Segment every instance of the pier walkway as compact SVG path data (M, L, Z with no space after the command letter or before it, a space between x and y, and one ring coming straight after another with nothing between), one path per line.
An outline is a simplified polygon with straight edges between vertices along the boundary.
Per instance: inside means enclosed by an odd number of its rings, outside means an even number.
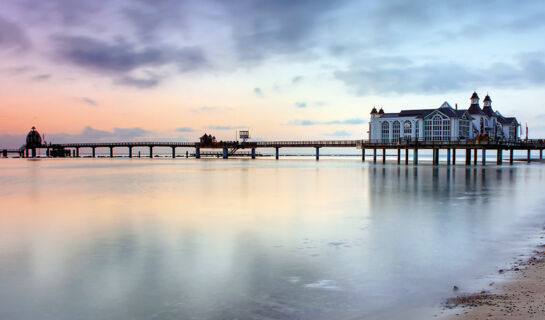
M545 147L545 142L541 139L508 141L502 140L478 141L474 139L456 140L423 141L398 139L393 141L373 140L351 140L265 141L248 142L228 141L213 142L205 144L198 142L112 142L49 144L33 148L14 150L3 150L3 156L7 157L8 153L18 153L22 157L36 154L35 149L45 149L48 156L58 155L80 157L80 149L85 148L91 149L91 156L96 157L97 148L109 148L109 156L114 158L114 149L121 148L128 148L128 157L133 158L133 148L149 148L149 158L153 158L153 148L158 147L166 147L172 149L172 157L176 159L176 148L190 148L194 149L192 156L198 159L207 154L202 153L200 149L221 149L221 153L213 153L225 159L235 155L239 156L246 155L255 160L257 148L268 148L275 149L275 158L279 159L281 148L315 148L315 156L318 161L321 148L356 148L362 150L361 157L362 161L366 161L366 151L371 149L373 162L377 163L378 151L381 151L382 163L386 162L386 150L397 150L397 163L409 164L409 151L412 151L412 163L418 164L418 151L424 149L433 151L433 164L438 165L440 152L446 150L446 164L456 164L456 151L465 152L465 165L478 164L478 152L481 156L481 163L486 165L486 154L488 150L495 151L498 165L503 163L504 150L508 152L508 160L511 165L514 160L513 154L515 150L525 150L527 154L527 160L531 162L531 151L539 151L539 159L543 159L543 151ZM248 152L236 152L242 149L250 150ZM189 152L185 151L186 156L189 156ZM404 156L402 162L402 152Z

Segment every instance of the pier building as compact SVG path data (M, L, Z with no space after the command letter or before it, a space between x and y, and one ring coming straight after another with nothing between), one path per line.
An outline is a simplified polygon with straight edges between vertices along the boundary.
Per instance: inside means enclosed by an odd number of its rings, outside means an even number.
M369 140L386 142L402 140L437 141L453 141L473 139L480 135L487 138L512 141L517 141L519 124L515 117L504 117L500 112L492 110L492 101L488 93L483 101L483 108L480 107L478 94L474 92L470 99L470 105L468 109L458 109L457 105L453 108L446 100L439 108L430 109L403 110L397 113L386 113L381 107L379 111L373 107L369 124Z

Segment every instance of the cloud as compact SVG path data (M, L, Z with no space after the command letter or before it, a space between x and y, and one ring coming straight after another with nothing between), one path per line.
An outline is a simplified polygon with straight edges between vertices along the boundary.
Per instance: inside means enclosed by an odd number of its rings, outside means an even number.
M209 126L205 129L214 130L230 130L245 129L249 127L243 125L235 126L228 126L216 125L213 125Z
M295 84L301 82L303 80L303 76L296 76L292 79L292 83Z
M289 123L291 125L304 126L325 125L357 125L366 123L367 122L363 119L359 118L348 118L350 119L340 120L321 121L305 120L294 120Z
M338 137L344 137L351 136L351 135L348 131L342 130L338 130L331 133L324 133L325 136Z
M164 77L157 75L151 70L171 65L177 72L186 72L201 69L208 63L202 50L197 47L184 47L176 48L168 46L148 46L131 43L122 38L110 41L84 36L58 36L55 38L57 54L62 60L89 70L113 75L116 79L115 83L143 88L149 88L157 85ZM136 76L132 73L145 69L145 76Z
M210 106L203 106L199 108L195 108L191 110L196 113L203 112L210 112L218 109L218 107Z
M86 97L81 97L80 100L89 105L93 106L97 106L100 104L94 100L90 98Z
M264 97L264 95L261 89L261 88L256 87L256 88L253 89L254 94L258 97Z
M179 127L175 129L177 132L194 132L195 130L189 127Z
M30 42L27 35L23 30L17 23L7 20L0 16L0 49L10 49L14 50L18 52L24 51L30 47Z
M31 77L31 80L37 82L45 81L50 79L51 77L51 75L49 74L42 74L38 75Z
M307 103L305 102L295 102L296 103L294 105L298 108L305 108L307 107Z

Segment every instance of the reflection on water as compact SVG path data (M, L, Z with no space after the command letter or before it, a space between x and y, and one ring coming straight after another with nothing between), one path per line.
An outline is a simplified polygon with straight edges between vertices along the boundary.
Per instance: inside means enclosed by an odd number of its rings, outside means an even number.
M539 165L483 168L377 165L363 164L355 160L279 160L101 160L68 159L39 161L7 160L0 162L0 319L350 319L362 317L391 317L400 310L430 306L449 294L454 283L469 291L479 284L475 279L494 271L497 265L508 260L542 221L544 204L540 195L544 169Z

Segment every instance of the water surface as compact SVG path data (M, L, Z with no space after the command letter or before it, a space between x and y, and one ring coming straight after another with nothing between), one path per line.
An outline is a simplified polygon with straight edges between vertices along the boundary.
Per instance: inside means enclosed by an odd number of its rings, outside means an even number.
M483 287L484 276L511 259L538 232L545 217L545 200L542 195L545 170L541 164L507 166L465 167L402 166L362 163L357 159L329 159L325 157L318 162L308 158L243 160L200 159L55 159L37 160L9 159L0 161L0 319L315 319L408 318L404 311L433 306L449 295L454 283L466 291Z

